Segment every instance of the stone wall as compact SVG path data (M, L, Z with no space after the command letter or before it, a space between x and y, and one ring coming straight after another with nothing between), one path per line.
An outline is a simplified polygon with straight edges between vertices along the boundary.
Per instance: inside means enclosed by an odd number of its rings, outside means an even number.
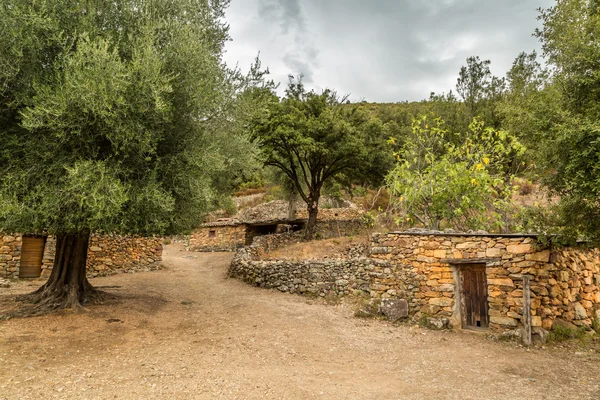
M362 215L365 214L363 210L357 207L335 208L326 208L320 207L318 213L318 221L330 221L337 220L342 221L359 220ZM306 207L300 207L296 213L296 217L299 218L308 219L308 212Z
M327 220L318 220L315 230L315 234L317 238L322 239L357 235L363 233L365 227L364 222L358 219L352 219L348 220L340 219L331 219Z
M375 297L402 297L408 301L411 313L450 318L454 324L460 326L459 295L457 284L461 262L469 261L485 263L486 270L490 323L491 328L514 328L521 325L523 316L523 275L529 276L531 281L531 302L532 326L550 329L555 319L560 318L578 325L591 325L593 318L600 317L600 253L596 250L567 249L553 252L547 249L539 248L532 237L445 235L413 235L392 233L383 235L377 234L373 236L371 258L390 261L390 266L384 269L376 269L376 274L371 284L371 295Z
M490 323L490 329L516 329L523 324L523 277L530 279L532 327L550 329L558 318L581 326L590 326L595 318L600 319L600 250L570 248L552 251L538 246L534 237L506 235L430 234L389 233L372 235L370 257L330 260L280 261L262 261L258 259L266 249L272 250L298 240L297 234L257 237L252 245L238 250L230 268L230 275L254 285L294 293L333 294L344 295L358 291L366 292L373 298L404 299L408 302L410 315L417 319L427 317L449 320L454 326L461 327L460 290L460 270L474 264L485 265Z
M18 278L18 270L21 252L22 238L22 234L4 234L0 233L0 277L5 278Z
M88 276L98 276L109 275L121 272L148 270L156 269L162 260L162 238L148 238L113 235L100 235L92 234L90 240L87 264ZM9 278L18 278L22 238L22 234L0 235L0 277ZM42 262L42 277L49 276L53 265L56 248L56 238L50 234L46 239Z
M156 269L162 260L162 238L156 237L143 237L112 235L92 235L90 239L87 264L88 272L92 276L96 276L109 275L122 272L139 271L146 271Z
M273 288L284 292L324 296L332 295L339 296L362 293L368 295L374 265L387 265L387 261L374 261L367 257L360 257L348 259L316 260L284 261L270 261L258 260L264 253L301 240L301 232L256 237L251 245L240 249L236 253L229 269L229 276L234 277L253 285L265 288Z
M190 235L189 244L190 251L234 251L238 248L244 246L246 238L246 225L242 224L238 225L221 225L217 224L208 224L196 230Z
M189 236L189 249L192 251L202 251L206 252L217 251L235 251L248 243L252 243L255 238L265 236L279 236L277 235L261 233L260 229L270 226L249 226L243 223L226 223L217 222L213 223L208 223L197 229ZM364 229L365 225L360 219L341 219L337 217L334 219L318 220L315 230L316 237L320 239L325 239L337 237L356 235L361 233ZM281 232L286 230L290 225L280 224L278 225L272 225L273 231ZM343 214L344 218L348 215Z

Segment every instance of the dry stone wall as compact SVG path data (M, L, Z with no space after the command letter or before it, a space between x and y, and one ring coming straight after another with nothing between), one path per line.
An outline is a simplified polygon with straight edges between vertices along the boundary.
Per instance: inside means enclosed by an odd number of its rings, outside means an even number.
M525 276L530 280L532 327L551 329L556 320L563 319L579 326L591 326L594 319L600 319L600 250L571 248L554 250L539 247L534 237L505 235L432 234L388 233L372 235L370 256L346 259L290 261L260 261L260 257L267 248L272 250L298 240L297 234L257 237L252 245L238 250L230 268L230 275L257 286L295 293L329 294L344 295L362 292L379 299L406 299L410 315L417 319L424 317L439 321L449 321L454 326L461 327L460 276L462 269L475 265L484 265L490 328L498 330L517 329L523 325L523 282Z
M189 244L190 251L234 251L238 248L244 246L246 238L246 226L242 224L238 225L207 224L196 230L190 235Z
M148 270L157 269L162 259L162 238L137 237L114 235L99 235L93 234L90 238L88 253L87 266L89 276L101 276L124 272ZM21 254L22 234L5 234L0 236L0 277L9 278L18 278ZM48 277L53 265L56 248L56 238L50 234L46 239L42 261L42 277Z
M375 297L402 297L407 299L412 313L451 319L455 325L460 326L459 296L457 284L461 263L468 261L485 263L489 307L490 327L500 329L515 328L523 323L523 279L525 275L530 277L532 326L550 329L557 318L570 321L577 325L591 326L593 318L600 317L600 253L596 250L568 249L553 252L548 249L539 248L532 237L518 237L451 235L413 235L393 233L373 236L371 253L373 258L390 261L390 267L380 271L371 284L371 295Z
M4 234L0 233L0 277L5 278L17 278L21 252L22 238L22 234Z
M162 238L156 237L144 237L113 235L92 235L90 239L87 262L88 274L95 276L109 275L124 272L153 270L158 268L162 259Z
M258 259L267 251L271 251L297 241L302 237L300 232L255 237L252 245L239 249L236 253L229 269L229 276L259 287L276 289L283 292L306 294L323 297L331 295L338 296L353 294L363 294L368 295L370 282L373 274L374 264L387 264L386 261L374 261L367 257L360 257L348 259L286 261L266 261Z

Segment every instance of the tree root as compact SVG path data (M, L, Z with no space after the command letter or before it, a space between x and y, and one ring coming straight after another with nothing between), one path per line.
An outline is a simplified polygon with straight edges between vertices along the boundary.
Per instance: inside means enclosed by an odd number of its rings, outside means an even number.
M115 299L117 296L96 289L87 283L85 290L77 292L64 287L58 290L45 285L33 292L18 296L14 299L18 302L28 304L16 310L4 314L0 314L0 320L6 320L14 318L24 318L45 315L57 311L62 310L83 311L87 305L93 305L104 304L105 301Z

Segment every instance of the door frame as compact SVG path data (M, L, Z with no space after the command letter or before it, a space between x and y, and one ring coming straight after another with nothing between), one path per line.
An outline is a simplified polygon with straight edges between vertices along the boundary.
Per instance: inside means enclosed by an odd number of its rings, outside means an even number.
M458 325L463 329L474 330L487 330L489 327L489 310L489 292L487 282L487 269L488 263L480 260L474 260L471 262L465 262L466 260L462 262L451 264L453 272L455 284L455 294L454 318L455 326ZM480 327L467 325L466 304L462 283L463 271L473 268L482 268L484 271L485 280L486 306L486 312L488 323L488 327Z

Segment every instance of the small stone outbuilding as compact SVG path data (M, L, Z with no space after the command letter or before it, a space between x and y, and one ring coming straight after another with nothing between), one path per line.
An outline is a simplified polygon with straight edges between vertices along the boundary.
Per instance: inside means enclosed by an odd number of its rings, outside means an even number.
M298 211L295 218L288 218L288 203L283 201L275 201L245 210L234 218L222 218L203 224L190 235L189 248L193 251L234 251L241 247L250 245L256 236L302 230L307 222L307 210ZM361 220L362 211L355 206L340 208L326 208L319 210L316 232L317 237L322 238L335 237L358 233L363 227Z
M88 276L97 276L108 275L120 272L154 269L158 267L162 259L162 239L157 237L139 237L115 235L105 235L91 234L87 259ZM54 236L13 234L0 234L0 278L32 278L49 276L53 265L56 248L56 240Z
M387 265L375 267L370 288L371 296L385 298L401 297L407 300L412 314L450 319L454 326L469 328L513 329L522 325L526 316L525 303L530 300L531 326L550 329L556 319L565 320L579 326L591 326L593 319L600 318L600 250L581 248L548 249L538 245L535 235L512 235L435 233L431 234L402 232L373 235L371 258L387 261ZM531 292L527 300L524 291L526 285Z

